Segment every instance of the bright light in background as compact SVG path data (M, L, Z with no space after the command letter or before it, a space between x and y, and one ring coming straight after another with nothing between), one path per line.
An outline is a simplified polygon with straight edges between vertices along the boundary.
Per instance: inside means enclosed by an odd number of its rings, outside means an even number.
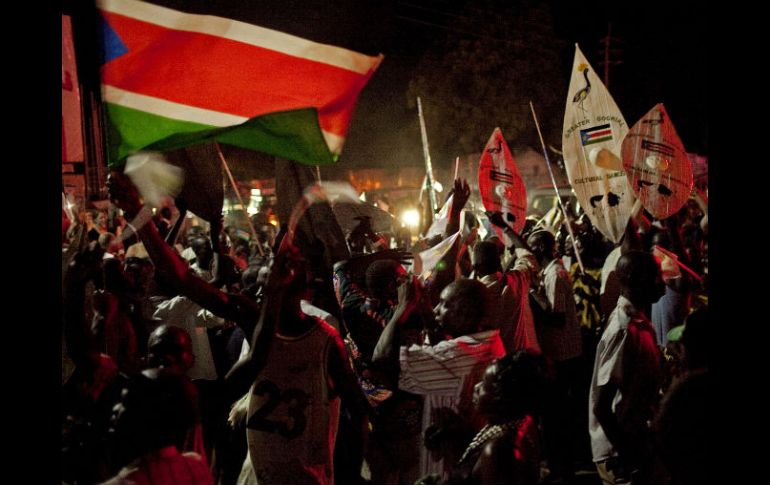
M402 213L401 218L403 223L410 227L418 227L420 222L420 216L419 212L415 209L409 209Z
M252 215L257 214L263 198L261 195L261 189L251 189L250 200L249 206L247 208L247 214Z

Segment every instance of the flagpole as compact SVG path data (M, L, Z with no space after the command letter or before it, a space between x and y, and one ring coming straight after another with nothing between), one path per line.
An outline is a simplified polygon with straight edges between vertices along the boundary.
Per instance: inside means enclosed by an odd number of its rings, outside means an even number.
M433 220L437 207L437 203L435 191L433 188L434 180L428 143L427 134L420 97L417 97L418 113L421 130L421 136L425 161L426 167L426 187L428 191L431 221L427 223L428 227Z
M226 172L237 197L244 212L246 207L242 199L237 186L232 175L228 165L224 157L219 144L218 141L214 141L220 159ZM260 256L264 256L264 253L251 220L247 213L246 219L253 236L257 243L256 245L260 253Z
M456 157L455 165L454 178L453 180L457 180L459 171L459 168L460 156Z
M571 227L571 221L560 195L558 189L553 171L551 167L547 151L532 101L529 102L529 103L538 134L540 139L542 148L546 163L556 196L566 221L566 225L570 236L572 238L574 251L582 274L584 274L585 270L580 256L580 252L577 246L577 241Z

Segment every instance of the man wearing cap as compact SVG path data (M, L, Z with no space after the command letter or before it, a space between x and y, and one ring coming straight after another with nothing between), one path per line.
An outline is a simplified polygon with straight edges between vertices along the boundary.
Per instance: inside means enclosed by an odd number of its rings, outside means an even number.
M634 485L650 483L651 453L649 423L654 415L658 400L658 391L661 375L660 354L654 329L648 316L652 304L664 294L664 285L657 262L652 254L640 251L628 251L619 258L616 269L620 292L617 305L598 344L594 365L589 398L589 428L593 459L604 484L631 483L632 476Z

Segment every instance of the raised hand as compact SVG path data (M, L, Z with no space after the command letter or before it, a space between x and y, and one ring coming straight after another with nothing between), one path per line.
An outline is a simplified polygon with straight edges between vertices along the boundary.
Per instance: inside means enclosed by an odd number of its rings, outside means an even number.
M409 275L407 280L398 287L398 305L409 311L413 310L416 307L422 296L422 287L417 275Z
M107 185L109 200L125 212L128 220L132 219L140 212L142 205L138 190L131 180L124 174L118 171L111 171L107 180Z
M458 178L454 180L454 184L452 190L452 194L454 195L452 207L452 211L459 213L465 206L470 197L470 188L467 182L467 180Z
M487 211L485 214L491 223L498 227L504 229L509 228L503 217L502 212L498 211Z
M267 284L267 289L271 291L281 290L285 288L296 278L305 278L305 264L298 248L293 244L289 242L282 243L278 252L275 257Z
M83 285L88 281L96 276L101 270L101 264L104 251L95 240L82 245L69 263L63 276L63 283L65 288L74 285Z

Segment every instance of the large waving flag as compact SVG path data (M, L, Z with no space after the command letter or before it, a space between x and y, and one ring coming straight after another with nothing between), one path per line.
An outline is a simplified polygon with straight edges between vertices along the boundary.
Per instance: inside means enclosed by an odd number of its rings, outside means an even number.
M305 37L317 31L322 19L303 17L304 29L297 25L298 15L290 2L283 2L276 15L276 2L155 1L151 3L134 0L97 0L104 22L104 63L102 67L102 95L109 121L108 155L111 166L118 165L130 154L140 149L165 151L213 140L314 165L333 163L340 154L358 95L383 59L383 55L372 56ZM279 17L286 19L286 30L272 20ZM344 25L338 31L347 32L352 26Z

